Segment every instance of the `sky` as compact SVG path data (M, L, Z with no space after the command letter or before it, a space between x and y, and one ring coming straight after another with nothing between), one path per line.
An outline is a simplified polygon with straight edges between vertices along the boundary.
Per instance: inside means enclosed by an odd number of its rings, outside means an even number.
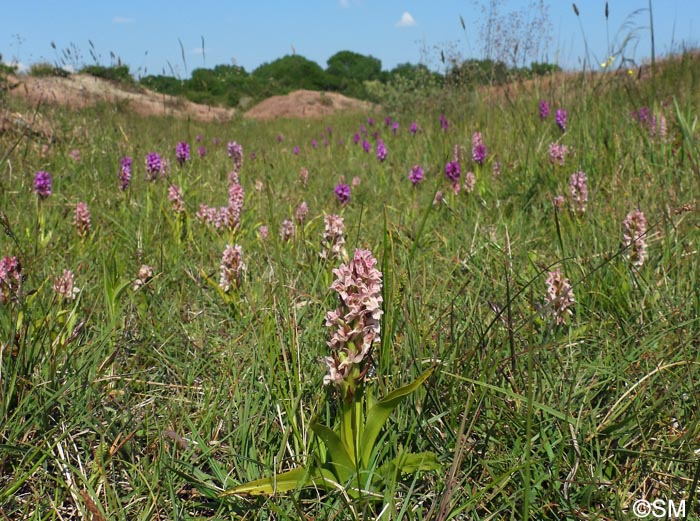
M326 68L326 60L338 51L348 50L379 58L385 71L401 63L424 63L434 70L445 71L439 54L469 58L485 58L482 34L489 5L495 4L498 19L505 21L510 13L521 13L521 19L533 18L537 23L529 29L524 23L491 24L493 41L506 43L515 36L543 43L547 25L540 18L526 15L528 6L544 1L551 30L549 44L538 53L537 60L557 63L565 69L581 69L584 59L598 68L628 35L632 37L623 53L638 64L650 59L649 0L609 0L609 20L604 17L606 0L577 0L578 18L569 0L310 0L300 1L266 0L249 1L112 0L3 1L0 37L0 51L4 61L25 67L40 60L73 68L96 63L110 66L118 56L137 77L157 73L187 78L193 69L235 63L250 72L258 66L289 54L299 54ZM700 0L656 0L652 2L656 55L662 55L680 49L682 45L699 45L692 32L700 26ZM620 64L619 52L613 67Z

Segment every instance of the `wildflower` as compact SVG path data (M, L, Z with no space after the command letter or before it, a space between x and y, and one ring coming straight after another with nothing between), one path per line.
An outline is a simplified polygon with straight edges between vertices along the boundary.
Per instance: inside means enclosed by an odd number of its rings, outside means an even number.
M480 132L475 132L472 137L472 159L477 163L482 165L487 155L487 149L483 142L482 136Z
M541 100L539 106L539 116L541 120L543 120L547 119L550 113L550 109L549 104L546 100Z
M361 141L361 137L359 133L355 133L353 137L353 143L357 145Z
M473 172L469 171L465 175L464 187L468 194L469 193L470 193L474 190L476 181L475 176Z
M55 292L66 300L74 300L80 291L81 290L74 285L74 276L72 271L63 269L63 273L60 277L56 278L53 287Z
M264 184L262 180L256 178L254 186L256 192L262 192L264 189Z
M214 146L218 146L220 141L218 137L214 137L212 141L212 142Z
M556 143L551 143L549 146L549 154L551 163L556 163L560 165L564 165L564 161L569 149L567 145Z
M665 117L660 113L656 116L652 117L649 126L649 135L652 139L657 137L661 139L665 138L667 130Z
M559 211L563 210L565 201L565 197L562 195L558 195L554 197L552 202L553 202L554 207Z
M168 188L168 199L171 203L173 212L177 213L181 213L185 211L184 201L181 188L177 185L171 184Z
M299 147L297 146L296 145L293 149L293 153L294 155L298 155L299 153Z
M376 149L376 153L377 159L381 162L385 161L387 154L387 150L383 140L379 139L377 145Z
M373 126L375 121L373 117L369 117L367 122L369 126Z
M81 161L81 155L79 150L77 149L73 149L71 152L71 157L74 161L79 162Z
M199 146L198 149L198 154L200 158L201 158L205 157L206 153L206 148L203 146Z
M569 185L571 198L576 213L580 216L584 214L586 210L586 205L588 200L587 179L585 172L577 172L572 174Z
M22 282L21 271L21 266L16 256L6 256L0 260L0 304L6 304L11 301L15 301L18 297Z
M153 277L154 268L146 264L142 264L139 270L136 278L132 287L133 290L136 291L148 283Z
M312 148L317 148L317 141L314 137L311 141L311 144Z
M295 219L299 225L302 225L305 221L308 215L309 209L307 204L304 200L297 208L295 212Z
M190 157L190 147L188 143L184 142L179 142L176 147L176 160L181 167Z
M200 204L199 208L195 215L198 220L207 224L212 224L215 222L217 213L218 213L216 208L212 208L205 204Z
M240 224L242 212L244 204L245 191L240 184L235 183L230 186L228 191L229 195L228 199L229 227L232 228L236 228Z
M39 171L35 173L34 182L34 192L38 195L40 199L44 199L51 195L51 176L48 172L44 171Z
M367 128L363 125L361 125L360 128L360 133L364 136L368 135L367 134Z
M362 146L364 151L367 153L369 153L371 149L371 145L368 140L363 140Z
M441 114L440 117L440 122L441 128L443 131L447 131L449 127L449 124L444 114Z
M447 161L445 168L445 175L448 181L452 184L458 183L460 178L461 172L460 166L458 161Z
M265 240L268 238L269 234L269 230L267 226L263 225L260 225L258 229L258 233L259 237L261 240Z
M282 134L278 134L277 138L277 142L280 143L284 142L283 141L283 138Z
M352 189L353 188L358 188L361 183L361 178L358 176L354 176L351 182Z
M433 205L437 205L444 202L444 195L442 191L437 191L434 196Z
M86 237L90 231L91 225L91 218L89 210L85 202L79 202L76 206L74 218L74 222L78 235L82 238Z
M332 270L336 277L331 287L340 296L340 304L338 308L326 314L325 324L330 330L331 335L328 343L331 353L325 360L329 372L324 378L324 386L333 383L338 387L344 400L350 400L355 394L356 387L362 384L371 364L371 349L380 342L380 320L382 313L382 273L376 268L377 262L370 251L357 249L349 264L341 264L339 268Z
M234 171L239 172L241 171L243 160L243 149L241 145L235 141L231 141L227 143L227 153L229 157L233 160Z
M350 186L340 181L336 186L334 190L335 195L338 202L342 204L346 204L350 199L351 191Z
M502 173L502 166L501 162L497 161L494 161L492 167L492 174L494 178L495 178L499 177Z
M120 159L120 168L118 176L119 180L119 186L120 190L124 191L129 187L131 179L131 174L132 158L129 156L125 156Z
M163 174L164 170L164 162L160 156L157 152L149 152L146 157L146 167L147 179L152 181L156 180L159 176Z
M424 177L424 172L423 168L419 165L414 165L411 169L408 176L410 180L414 186L421 182Z
M411 123L409 130L411 134L415 135L418 131L418 125L415 121Z
M202 141L202 136L201 134L197 134L196 137L196 142L198 142L198 143Z
M392 127L392 131L395 135L398 131L399 127L399 123L396 121L394 121L391 126Z
M566 110L560 108L556 110L555 119L556 123L563 133L566 131L568 123L568 114Z
M336 214L324 216L325 225L322 242L322 250L319 256L324 259L335 259L346 258L347 254L344 247L345 242L344 233L344 219Z
M390 126L392 124L392 120L390 116L386 116L384 121L386 126Z
M333 129L330 125L326 130L328 135L332 135L333 131Z
M293 221L287 219L282 222L280 235L283 242L287 242L293 238L296 230Z
M227 176L227 181L229 186L236 184L240 184L238 172L235 170L230 171Z
M563 277L559 269L555 271L549 272L546 279L547 293L545 300L549 314L555 318L557 325L566 324L568 316L572 316L572 311L570 308L575 302L573 291L569 279Z
M300 170L300 180L301 184L305 187L307 185L308 181L309 172L307 168L303 166Z
M240 287L242 276L245 269L245 265L242 259L242 247L239 245L232 246L226 244L222 257L220 268L220 280L219 285L224 292L229 292L234 285L236 288Z
M627 214L626 218L623 222L623 244L627 252L628 259L633 266L640 267L642 266L647 257L647 251L646 234L647 222L643 213L639 209L635 209Z

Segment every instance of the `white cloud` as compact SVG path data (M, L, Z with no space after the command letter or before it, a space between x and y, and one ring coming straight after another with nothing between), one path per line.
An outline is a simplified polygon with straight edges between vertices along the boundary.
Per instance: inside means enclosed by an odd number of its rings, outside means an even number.
M415 20L412 15L408 12L404 12L401 17L399 21L395 24L397 28L398 27L411 27L417 25Z
M125 24L132 23L135 21L131 18L120 16L115 16L112 21L116 24Z
M204 53L204 48L200 47L198 47L190 50L191 55L192 54L199 55L203 55Z

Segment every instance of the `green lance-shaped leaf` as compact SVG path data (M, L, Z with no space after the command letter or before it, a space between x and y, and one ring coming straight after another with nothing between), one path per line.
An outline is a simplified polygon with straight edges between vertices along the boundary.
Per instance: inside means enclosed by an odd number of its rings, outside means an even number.
M365 426L360 447L361 453L361 461L364 468L368 467L370 458L378 435L385 422L396 407L404 398L419 388L432 373L435 367L431 367L423 373L414 381L390 393L385 397L377 402L367 413Z
M312 421L310 428L325 444L331 457L333 468L335 471L335 475L340 483L346 483L357 470L357 466L353 458L340 438L333 430L325 426Z
M342 488L331 472L325 469L309 469L301 467L269 477L263 478L243 484L225 491L220 494L220 498L232 495L273 495L288 492L302 488L311 487L321 487L325 486L337 488Z
M435 471L440 470L441 466L433 452L428 451L419 453L401 453L395 458L381 466L377 471L377 475L384 480L395 474L412 474L421 471Z

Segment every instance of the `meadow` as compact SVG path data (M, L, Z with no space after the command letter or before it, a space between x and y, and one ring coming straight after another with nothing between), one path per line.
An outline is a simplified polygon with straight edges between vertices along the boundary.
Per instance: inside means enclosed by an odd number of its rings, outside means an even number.
M103 105L75 111L2 97L4 114L25 113L50 122L55 136L0 133L0 503L1 519L634 519L638 499L683 502L688 519L697 518L700 471L700 259L698 255L700 175L697 117L700 100L700 55L688 53L661 63L654 69L545 77L491 89L454 88L400 111L337 115L323 120L234 121L224 124L135 116L124 106ZM340 466L335 432L345 441L345 406L351 403L368 416L372 401L416 383L389 408L373 445L367 448L362 473ZM370 255L381 278L354 284L364 291L360 314L339 316L357 295L342 292L340 277ZM287 488L273 477L302 467L311 475L324 467L325 477ZM251 493L239 487L269 477L272 493Z

